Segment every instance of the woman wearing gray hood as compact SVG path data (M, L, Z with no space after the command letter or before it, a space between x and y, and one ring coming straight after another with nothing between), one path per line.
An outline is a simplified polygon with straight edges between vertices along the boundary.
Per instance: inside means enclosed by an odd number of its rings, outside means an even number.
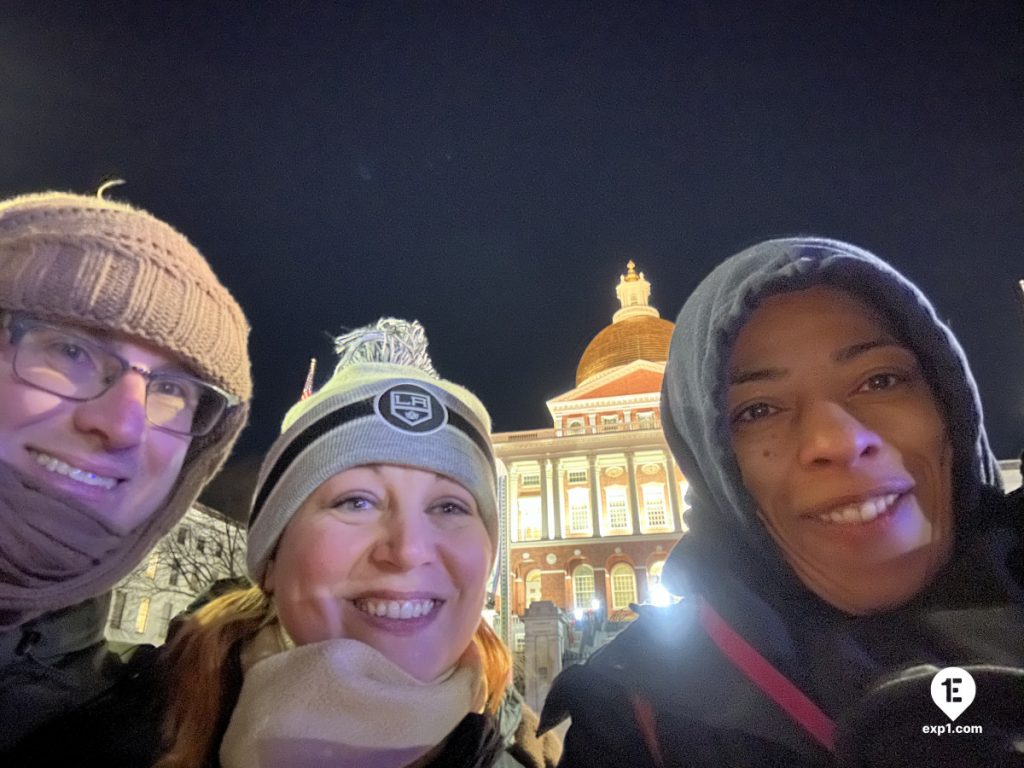
M702 282L679 314L663 381L662 414L667 440L690 486L686 533L666 563L664 582L684 600L666 609L643 608L640 619L585 664L568 668L555 682L542 716L542 729L572 716L561 766L739 766L1022 765L1024 755L1024 514L1005 499L984 430L980 400L961 347L921 292L889 265L858 247L818 237L763 242L725 261ZM932 689L962 704L976 687L974 703L959 717L935 706ZM982 733L957 732L978 724Z

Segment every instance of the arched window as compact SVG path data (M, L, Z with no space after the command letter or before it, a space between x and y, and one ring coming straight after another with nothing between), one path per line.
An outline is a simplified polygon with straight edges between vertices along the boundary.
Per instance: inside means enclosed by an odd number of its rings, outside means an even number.
M574 607L585 611L591 609L595 593L594 582L594 570L590 565L582 564L575 568L573 572L573 581Z
M636 582L635 571L628 563L617 563L611 570L612 603L611 607L612 611L629 608L629 603L637 603Z
M542 599L541 576L541 571L537 567L528 572L525 578L525 608L528 609L532 602Z

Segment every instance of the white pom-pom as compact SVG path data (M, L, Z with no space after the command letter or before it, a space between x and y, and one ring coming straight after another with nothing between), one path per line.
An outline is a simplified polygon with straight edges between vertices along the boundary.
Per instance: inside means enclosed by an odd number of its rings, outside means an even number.
M347 366L358 363L383 363L415 367L435 378L440 378L427 352L428 343L423 328L418 321L407 321L395 318L382 318L373 325L359 328L335 338L334 345L339 357L335 372L339 372Z

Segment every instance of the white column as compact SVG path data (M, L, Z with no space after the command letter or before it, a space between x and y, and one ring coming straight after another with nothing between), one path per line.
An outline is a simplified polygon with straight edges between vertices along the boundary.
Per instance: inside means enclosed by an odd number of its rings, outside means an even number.
M514 542L518 541L520 525L518 503L519 472L511 463L508 467L508 490L509 508L508 512L510 540Z
M669 501L671 509L671 528L674 533L682 530L681 525L682 510L676 478L674 461L668 453L664 452L662 454L669 494Z
M629 501L631 509L631 513L632 531L633 535L640 535L641 531L639 513L639 504L636 479L636 471L634 454L630 451L626 456Z
M600 526L601 514L600 490L597 464L595 455L588 456L590 472L591 494L592 536L598 538L601 534L601 528Z

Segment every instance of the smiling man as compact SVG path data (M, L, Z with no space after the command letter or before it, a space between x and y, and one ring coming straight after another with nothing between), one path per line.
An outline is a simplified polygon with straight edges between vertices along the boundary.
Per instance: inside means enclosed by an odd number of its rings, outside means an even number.
M572 715L562 766L725 766L998 765L1024 734L1024 699L998 710L1024 677L1024 523L999 488L998 468L988 448L976 387L959 344L920 291L880 259L850 244L820 238L797 238L764 242L725 261L701 283L682 309L673 336L663 385L662 420L669 445L690 486L687 531L667 561L663 581L685 599L674 607L650 610L585 665L568 668L556 681L543 711L543 726ZM989 665L977 675L998 679L987 701L974 710L989 740L945 742L921 734L925 716L940 717L927 688L938 667Z
M197 250L178 231L143 211L96 197L44 192L0 202L0 577L0 750L10 747L33 728L108 688L118 677L118 665L102 644L111 587L130 572L161 536L177 522L224 460L246 420L251 387L247 342L249 328L241 309Z

